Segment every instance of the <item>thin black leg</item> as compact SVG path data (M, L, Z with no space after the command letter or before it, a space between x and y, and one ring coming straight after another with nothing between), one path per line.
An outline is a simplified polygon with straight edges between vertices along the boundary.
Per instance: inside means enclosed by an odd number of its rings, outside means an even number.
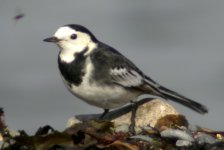
M104 109L104 111L102 115L101 115L99 119L103 119L105 115L109 112L109 109Z
M138 107L135 102L131 102L132 107L131 114L131 120L130 118L131 123L129 127L129 132L130 130L131 134L135 135L135 122L136 112Z

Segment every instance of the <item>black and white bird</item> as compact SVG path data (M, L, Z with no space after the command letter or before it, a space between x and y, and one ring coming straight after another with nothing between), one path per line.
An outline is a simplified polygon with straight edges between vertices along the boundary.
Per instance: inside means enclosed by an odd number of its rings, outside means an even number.
M171 100L182 104L199 113L203 114L208 112L206 107L165 87L160 85L142 72L135 64L115 49L100 41L86 28L80 25L74 24L70 24L61 27L56 31L53 37L44 39L45 42L51 42L56 43L60 50L58 57L58 65L63 80L68 90L74 95L91 105L105 109L103 115L104 115L111 109L120 107L137 99L139 95L147 94L160 97L166 100Z

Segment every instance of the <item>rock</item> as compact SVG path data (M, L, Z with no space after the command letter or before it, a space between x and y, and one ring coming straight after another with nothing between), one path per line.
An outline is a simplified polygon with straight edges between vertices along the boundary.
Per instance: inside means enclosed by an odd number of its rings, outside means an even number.
M170 138L180 140L184 140L188 141L193 142L194 140L192 136L193 135L191 135L184 131L176 129L167 129L165 130L160 133L161 137L166 138Z
M152 127L154 127L158 120L159 119L167 115L173 114L177 115L178 113L175 109L174 107L173 107L167 102L163 100L157 99L152 99L154 100L149 100L149 102L147 102L139 106L136 113L135 124L136 122L136 131L142 130L141 129L142 127L150 125ZM114 121L115 127L115 128L121 126L125 124L130 126L130 122L131 112L130 112L112 120L113 123ZM89 118L87 119L93 118L99 116L99 114L93 114L85 116L83 115L78 115L69 119L66 126L67 128L70 127L75 124L80 122L80 119L78 118Z
M189 130L193 132L195 132L199 130L199 127L196 125L190 124L188 127Z
M192 146L192 142L191 141L183 140L177 140L176 142L176 146L181 147L187 147Z
M150 137L146 135L137 135L129 137L131 139L137 139L148 142L152 143L153 142L153 138Z
M69 118L66 124L66 128L72 127L72 126L81 122L81 121L74 116L74 117Z
M200 145L201 143L201 145L206 143L207 144L214 144L216 141L217 140L213 137L205 133L201 133L199 132L195 137L195 138Z
M158 99L154 99L138 107L136 114L135 123L136 121L136 129L138 130L143 127L146 126L151 125L149 126L154 127L157 122L158 118L159 120L160 118L170 114L178 114L178 112L169 104L165 101ZM130 120L131 114L129 111L129 113L122 116L113 120L115 124L115 126L118 126L124 124L129 124L130 126Z

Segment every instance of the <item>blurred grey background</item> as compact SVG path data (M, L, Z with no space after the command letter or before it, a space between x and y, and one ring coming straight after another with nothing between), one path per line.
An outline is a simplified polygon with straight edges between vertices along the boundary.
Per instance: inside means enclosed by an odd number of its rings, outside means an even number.
M161 84L182 94L206 105L209 109L209 114L205 115L198 114L180 105L171 102L181 113L185 115L191 124L195 124L219 130L223 130L224 122L222 115L224 112L224 57L224 8L224 1L218 0L145 0L138 1L130 0L94 0L90 1L82 0L15 0L0 0L0 7L0 90L0 107L4 107L6 114L6 121L10 128L17 129L25 129L30 132L34 132L38 127L48 124L59 130L64 129L67 119L75 114L92 113L99 113L103 110L88 105L71 95L65 88L61 80L57 66L57 55L59 50L55 45L44 43L43 39L52 35L58 27L70 23L74 23L83 25L90 29L96 36L100 40L114 47L129 58L147 74ZM12 19L16 14L16 9L20 9L22 13L25 13L25 17L16 22Z

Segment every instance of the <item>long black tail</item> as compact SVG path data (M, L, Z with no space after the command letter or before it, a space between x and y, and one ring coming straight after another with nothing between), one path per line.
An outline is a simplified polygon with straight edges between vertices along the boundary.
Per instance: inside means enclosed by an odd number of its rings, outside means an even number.
M162 86L160 86L158 87L160 92L164 95L164 97L168 99L184 105L193 110L199 113L203 114L208 113L208 109L203 105L190 99L183 96L177 93Z

